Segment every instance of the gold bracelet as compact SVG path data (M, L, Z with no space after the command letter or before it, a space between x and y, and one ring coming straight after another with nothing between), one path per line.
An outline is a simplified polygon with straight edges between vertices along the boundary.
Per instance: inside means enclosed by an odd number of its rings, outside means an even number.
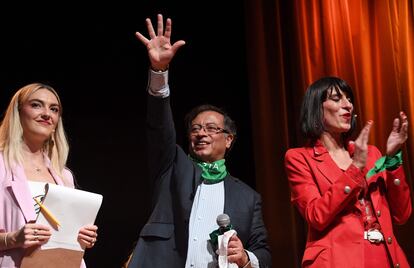
M8 233L6 233L4 237L5 250L6 248L7 250L8 244L7 246L7 241Z

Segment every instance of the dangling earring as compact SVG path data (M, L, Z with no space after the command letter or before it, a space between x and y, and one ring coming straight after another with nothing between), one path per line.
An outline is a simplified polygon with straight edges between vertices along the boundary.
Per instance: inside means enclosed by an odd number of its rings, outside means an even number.
M53 137L53 135L54 134L52 134L49 139L48 142L48 156L51 156L53 151L53 148L55 144ZM53 130L53 133L54 133L55 130Z

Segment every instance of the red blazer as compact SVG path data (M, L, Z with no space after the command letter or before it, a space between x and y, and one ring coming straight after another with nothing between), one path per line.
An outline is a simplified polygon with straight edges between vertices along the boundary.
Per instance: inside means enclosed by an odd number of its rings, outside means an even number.
M394 265L398 264L402 267L409 267L407 260L394 235L392 223L403 224L408 220L412 209L409 186L406 181L404 170L402 166L393 171L384 171L375 175L368 180L368 189L365 183L365 173L374 166L375 161L381 157L379 150L374 146L369 145L366 169L361 171L353 165L343 172L335 163L319 140L314 147L295 148L288 150L285 156L285 165L291 189L291 201L298 209L308 224L308 234L306 246L302 262L303 267L364 267L364 228L357 196L364 188L369 190L376 217L380 225L385 239L385 243Z

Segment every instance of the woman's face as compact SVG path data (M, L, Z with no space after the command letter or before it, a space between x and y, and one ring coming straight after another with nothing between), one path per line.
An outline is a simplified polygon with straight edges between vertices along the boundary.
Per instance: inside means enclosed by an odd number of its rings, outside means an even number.
M55 95L50 91L46 89L39 89L31 94L27 100L20 106L20 119L23 130L23 136L26 141L39 142L45 142L52 134L55 130L60 116L60 105Z
M350 130L351 128L353 105L349 97L345 93L340 90L330 89L328 93L327 99L323 103L323 120L326 131L332 134L337 134L344 133Z

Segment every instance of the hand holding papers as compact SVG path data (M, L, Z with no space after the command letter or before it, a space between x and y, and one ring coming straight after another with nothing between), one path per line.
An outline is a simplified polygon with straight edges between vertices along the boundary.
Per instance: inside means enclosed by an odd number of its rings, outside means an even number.
M83 251L77 239L80 228L86 225L94 223L102 202L102 195L52 184L47 184L47 192L42 206L47 208L49 214L40 212L36 222L51 227L52 236L46 244L42 245L42 249L61 248ZM51 224L51 218L58 219L60 227L54 224ZM44 208L41 209L43 212Z
M52 184L46 184L46 194L42 204L37 200L41 209L36 222L50 227L52 235L47 243L41 246L40 250L28 251L21 264L20 268L53 268L57 267L74 268L80 268L84 251L78 240L78 234L80 229L85 226L94 224L98 212L102 203L102 195Z

